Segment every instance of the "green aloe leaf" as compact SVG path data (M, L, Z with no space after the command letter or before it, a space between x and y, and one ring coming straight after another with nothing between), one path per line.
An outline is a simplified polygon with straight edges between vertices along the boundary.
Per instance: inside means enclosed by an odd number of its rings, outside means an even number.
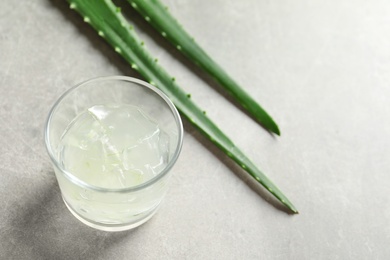
M293 205L287 198L233 143L192 101L190 97L176 84L174 79L170 76L157 64L157 60L152 57L147 51L143 43L136 34L133 28L122 15L120 8L116 7L110 0L69 0L71 9L74 9L84 17L84 21L90 24L98 33L102 37L130 64L132 68L138 71L150 84L154 85L163 91L173 102L182 115L186 118L207 137L246 171L280 201L293 212L297 213L296 209Z
M168 9L158 0L127 0L135 10L137 10L145 19L148 22L176 47L181 52L191 61L206 71L224 87L230 95L234 97L241 105L245 109L259 122L267 129L275 134L280 135L279 129L277 125L274 121L260 105L249 95L212 59L209 56L194 40L168 11Z

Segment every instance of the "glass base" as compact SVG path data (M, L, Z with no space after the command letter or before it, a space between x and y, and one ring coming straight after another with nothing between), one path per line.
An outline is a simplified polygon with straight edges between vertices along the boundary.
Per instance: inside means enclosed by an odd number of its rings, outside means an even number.
M64 198L63 199L63 200L65 204L71 213L80 221L86 225L93 228L100 230L112 232L123 231L129 230L137 227L143 224L153 217L152 216L157 212L158 206L142 218L138 220L135 222L119 224L108 224L96 222L85 218L80 215L68 204Z

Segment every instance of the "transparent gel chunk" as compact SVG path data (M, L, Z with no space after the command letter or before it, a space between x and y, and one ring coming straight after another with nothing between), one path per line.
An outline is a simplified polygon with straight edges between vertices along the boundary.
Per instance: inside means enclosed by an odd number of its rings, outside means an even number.
M121 188L134 186L147 181L162 171L168 163L169 157L169 136L159 128L158 124L137 107L126 105L119 106L111 105L99 105L90 108L75 119L68 127L61 140L60 155L64 167L75 176L88 183L96 186L108 188Z

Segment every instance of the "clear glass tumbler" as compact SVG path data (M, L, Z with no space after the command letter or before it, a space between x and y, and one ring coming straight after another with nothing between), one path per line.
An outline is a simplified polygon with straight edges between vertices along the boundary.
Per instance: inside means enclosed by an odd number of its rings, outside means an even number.
M183 139L183 126L178 112L170 100L157 88L147 83L137 79L121 76L112 76L92 79L72 87L60 97L51 110L45 128L45 141L47 150L51 159L64 202L72 214L83 223L94 228L107 231L118 231L127 230L139 226L151 218L156 211L166 192L171 171L180 153ZM75 124L75 120L94 107L101 108L105 103L112 107L131 106L138 109L155 123L164 134L164 164L148 178L137 183L122 187L98 185L92 180L101 178L93 175L93 169L108 167L100 159L81 162L85 157L83 153L85 144L84 137L95 136L89 147L97 147L96 142L99 138L94 130L89 132L85 125L81 124L83 129L79 134L69 138L74 146L66 161L62 156L64 148L63 142L64 136L71 126ZM143 149L160 149L161 144L156 145L141 138L135 141L137 145L141 143L138 155L134 153L132 158L139 158L135 164L141 164L149 167L148 160L157 160L142 153ZM131 147L118 152L114 162L108 166L114 169L120 164L132 165L133 162L123 162L121 158L127 154L126 149L130 149L132 153L138 152ZM127 120L122 114L117 116L120 120L120 127L127 129L137 129L137 125L134 120ZM88 171L79 175L72 171L72 165L82 165L86 165ZM93 127L100 127L106 132L112 130L113 126L104 126L98 117ZM103 144L103 149L116 149L108 145ZM143 130L141 126L136 132L141 134ZM101 140L97 144L102 145ZM95 162L97 166L91 165ZM142 172L139 176L143 178ZM115 113L116 109L110 112ZM160 135L159 140L163 139Z

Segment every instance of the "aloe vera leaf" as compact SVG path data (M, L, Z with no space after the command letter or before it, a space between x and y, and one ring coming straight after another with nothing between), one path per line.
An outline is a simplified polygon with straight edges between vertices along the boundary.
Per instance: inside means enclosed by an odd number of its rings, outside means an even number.
M169 12L165 6L158 0L127 0L135 10L137 10L145 19L148 22L176 47L181 52L186 56L194 63L203 69L208 73L224 87L230 95L234 97L241 105L245 109L259 122L267 129L275 134L280 135L279 128L272 118L251 96L247 93L202 49Z
M185 117L199 130L224 152L261 184L282 203L293 212L298 213L293 204L283 194L232 142L192 101L190 97L176 84L174 79L170 76L157 64L157 60L152 57L147 51L143 43L136 34L133 28L122 15L120 9L113 4L110 0L70 0L70 7L78 12L84 17L84 21L90 24L121 56L151 84L162 90L172 101L180 112Z

